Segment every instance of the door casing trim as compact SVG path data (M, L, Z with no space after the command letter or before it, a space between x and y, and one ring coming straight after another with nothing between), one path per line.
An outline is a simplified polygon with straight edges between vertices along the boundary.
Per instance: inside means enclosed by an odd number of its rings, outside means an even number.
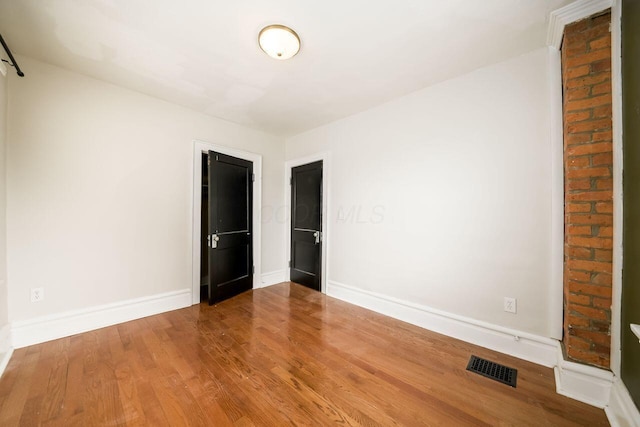
M290 228L291 214L291 189L290 182L292 175L292 168L312 163L319 161L323 161L322 192L322 234L321 275L320 293L326 293L329 270L329 264L328 260L330 244L330 231L328 218L329 208L330 174L330 152L322 152L305 157L289 160L285 162L284 202L285 220L285 246L284 250L285 258L285 280L290 281L290 272L288 263L291 256L291 232Z
M262 179L262 155L232 148L226 146L199 140L193 140L192 171L192 213L191 234L192 282L192 304L200 304L200 246L201 224L201 176L202 172L201 157L203 152L214 151L252 162L255 179L253 187L253 199L252 220L253 232L252 239L254 272L252 285L254 289L261 287L261 233Z

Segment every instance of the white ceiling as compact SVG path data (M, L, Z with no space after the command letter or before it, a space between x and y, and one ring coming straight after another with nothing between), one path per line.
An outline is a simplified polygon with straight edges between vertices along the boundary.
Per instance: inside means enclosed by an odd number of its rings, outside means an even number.
M572 0L186 0L0 0L0 32L15 53L31 57L228 120L278 135L289 136L350 115L435 83L472 70L544 46L548 13ZM277 61L266 56L256 44L260 28L273 23L289 25L301 36L301 52L290 61Z

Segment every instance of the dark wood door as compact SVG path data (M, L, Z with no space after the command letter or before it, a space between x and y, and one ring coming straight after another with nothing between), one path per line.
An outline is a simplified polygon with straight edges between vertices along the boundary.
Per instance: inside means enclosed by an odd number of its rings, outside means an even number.
M321 287L322 221L322 196L323 162L319 161L314 163L292 168L291 191L292 197L291 210L291 245L290 280L300 284L319 291Z
M209 280L208 287L208 300L210 304L226 299L252 288L253 279L252 238L252 208L253 166L252 162L210 151L208 154L209 216L208 245Z

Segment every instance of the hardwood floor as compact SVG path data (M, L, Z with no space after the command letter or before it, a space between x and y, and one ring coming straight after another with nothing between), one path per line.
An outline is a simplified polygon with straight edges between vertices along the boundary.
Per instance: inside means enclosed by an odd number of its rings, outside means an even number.
M603 411L556 394L552 370L418 328L326 296L294 284L286 283L246 293L212 307L204 304L16 350L0 382L0 426L185 425L202 426L313 425L415 426L428 425L598 426L608 424ZM518 369L518 385L515 389L464 370L472 353Z

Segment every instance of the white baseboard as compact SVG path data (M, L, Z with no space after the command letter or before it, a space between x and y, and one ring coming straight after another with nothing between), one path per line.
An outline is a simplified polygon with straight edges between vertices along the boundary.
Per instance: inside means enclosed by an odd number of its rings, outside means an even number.
M0 377L1 377L8 364L12 354L13 350L11 339L11 329L9 323L0 329Z
M183 290L165 293L98 306L22 321L12 322L11 327L11 335L13 347L20 348L84 332L165 312L190 306L192 297L191 289L183 289Z
M556 382L556 389L557 393L591 405L600 408L604 408L609 402L614 376L612 372L602 369L565 360L559 345L558 348L558 362L554 370Z
M327 295L436 332L541 365L554 368L557 393L600 408L605 408L612 424L611 417L615 415L619 420L631 420L637 417L637 410L622 383L609 371L564 360L559 341L548 338L541 337L468 318L373 292L363 290L330 280L327 287ZM620 427L640 427L638 424L619 422Z
M261 274L261 287L265 287L281 283L286 281L286 270L282 269L284 270L279 270Z
M611 396L609 401L609 405L605 408L605 412L612 427L640 427L640 412L634 403L630 395L623 382L618 378L616 378L611 389Z
M554 367L557 393L597 407L604 408L612 427L640 427L640 414L623 383L609 371L564 360L558 341L483 322L372 292L359 289L330 280L327 286L327 295L361 306L397 319L455 338L548 367ZM169 311L191 306L191 289L177 291L43 317L25 321L15 322L0 329L0 376L4 371L15 348L19 348ZM262 274L262 287L284 282L285 270Z
M356 288L330 280L327 285L327 295L343 300L348 302L424 328L445 335L548 367L554 367L557 363L557 354L558 342L552 339L538 336L438 310L422 305L412 303L384 295Z

